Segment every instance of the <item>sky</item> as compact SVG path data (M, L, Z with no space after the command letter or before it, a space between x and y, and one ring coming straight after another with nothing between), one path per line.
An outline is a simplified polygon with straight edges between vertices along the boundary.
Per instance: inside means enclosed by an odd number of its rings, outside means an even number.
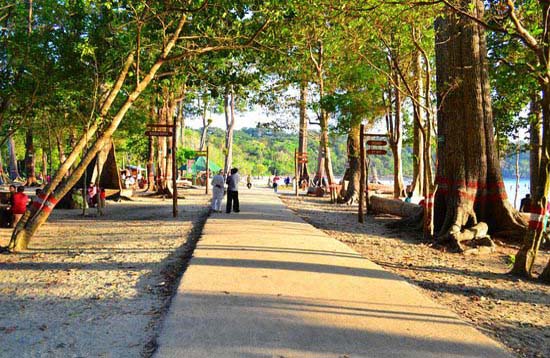
M264 111L263 112L259 106L251 111L243 112L236 112L235 127L235 131L247 127L256 127L258 122L264 123L272 120L275 118L269 118ZM210 117L213 119L211 126L220 128L225 129L226 127L224 113L210 113ZM190 127L196 129L202 128L202 119L199 117L191 117L187 124L189 128Z

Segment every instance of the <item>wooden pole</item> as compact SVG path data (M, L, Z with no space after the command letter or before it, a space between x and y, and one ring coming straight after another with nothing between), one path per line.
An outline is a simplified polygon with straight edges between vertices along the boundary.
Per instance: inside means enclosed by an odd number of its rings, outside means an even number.
M297 149L295 149L294 158L295 180L295 194L298 198L299 193L298 192L299 181L298 174L298 163L299 159L298 158L298 154Z
M368 177L369 179L368 169L370 164L370 160L369 158L365 158L366 163L365 170L365 215L367 215L369 211L370 204L369 193L369 182Z
M177 200L178 202L177 181L177 172L176 155L177 145L176 141L177 137L176 128L176 121L174 120L172 132L172 149L171 147L172 153L172 181L173 189L172 187L173 207L173 217L178 217L178 205Z
M207 194L208 196L209 190L208 191L209 183L209 146L207 146L206 149L206 181L205 186L206 186L205 190L205 194Z
M364 211L363 204L364 206L365 184L365 158L364 135L364 131L365 129L363 123L360 128L360 178L359 199L358 220L359 224L364 222Z

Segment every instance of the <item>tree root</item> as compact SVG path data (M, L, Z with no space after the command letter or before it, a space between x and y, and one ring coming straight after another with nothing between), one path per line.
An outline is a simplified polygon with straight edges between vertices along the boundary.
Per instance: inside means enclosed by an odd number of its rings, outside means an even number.
M490 247L494 248L494 243L488 234L488 226L485 222L480 222L469 228L462 228L457 225L453 225L447 233L436 238L437 243L446 245L454 251L463 253L472 251L466 247L474 248L481 247Z
M349 197L343 196L345 197L340 196L338 197L337 202L339 204L345 204L349 206L354 205L352 204L357 203L359 202L357 193L353 194L355 195L350 195Z

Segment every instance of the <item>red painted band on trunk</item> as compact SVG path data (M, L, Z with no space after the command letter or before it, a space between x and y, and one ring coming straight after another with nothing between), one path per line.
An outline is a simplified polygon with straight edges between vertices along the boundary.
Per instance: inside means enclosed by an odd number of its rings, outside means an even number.
M507 195L505 192L489 193L485 191L483 192L478 192L471 194L461 190L454 191L458 197L466 199L471 201L478 202L494 202L500 200L507 200ZM448 195L450 191L446 189L441 189L436 193L439 195L444 195L442 196Z
M542 230L543 228L543 222L537 221L529 221L529 229L534 230Z
M544 208L540 207L532 206L529 212L533 214L543 215L547 212L546 211Z
M45 201L46 195L44 194L40 194L32 201L32 205L31 206L36 209L40 209L40 207L42 207Z

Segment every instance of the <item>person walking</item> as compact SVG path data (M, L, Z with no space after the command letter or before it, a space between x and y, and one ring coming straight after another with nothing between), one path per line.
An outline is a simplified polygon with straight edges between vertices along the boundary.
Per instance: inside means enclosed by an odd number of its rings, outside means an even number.
M275 175L273 179L273 188L275 193L279 192L278 191L278 183L280 179L280 177L276 175Z
M221 207L223 199L224 193L224 183L223 170L220 170L212 179L212 188L213 186L212 195L212 203L211 205L212 211L216 212L221 213Z
M226 213L230 213L233 207L233 211L237 213L240 212L239 204L238 191L238 187L240 179L237 168L232 168L230 172L231 174L227 179L226 183L228 184L227 191L227 196Z
M250 189L251 189L252 185L252 179L250 174L248 174L247 179L247 188Z

